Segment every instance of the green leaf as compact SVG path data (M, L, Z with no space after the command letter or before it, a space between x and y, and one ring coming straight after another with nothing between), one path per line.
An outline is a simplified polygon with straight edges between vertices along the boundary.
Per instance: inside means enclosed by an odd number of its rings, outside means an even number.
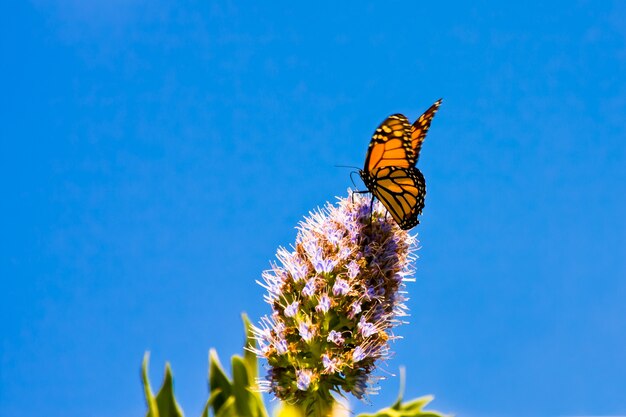
M203 409L201 417L208 417L211 408L215 417L269 417L261 395L257 390L256 380L258 369L258 361L256 355L248 349L256 347L256 342L252 329L252 324L244 313L242 317L245 329L244 351L242 356L236 355L232 356L232 380L227 376L215 350L211 349L209 353L209 370L208 375L210 396ZM142 365L142 377L145 397L148 408L147 417L183 417L183 413L176 401L173 390L173 380L170 365L166 363L164 382L157 395L153 395L148 376L149 352L145 353Z
M426 395L410 401L401 405L401 410L406 411L420 410L428 404L434 400L434 396L430 395Z
M201 414L201 417L209 417L210 402L210 398L206 403Z
M231 360L231 364L233 372L233 386L236 387L246 388L250 386L250 380L248 376L248 371L246 365L244 361L240 356L234 355Z
M235 405L237 412L240 417L255 417L252 411L254 403L251 401L252 397L247 389L250 385L249 381L248 372L244 360L240 357L236 355L232 357L233 387L233 392L235 399Z
M261 394L258 392L253 392L252 395L252 404L254 405L255 415L258 417L268 417L268 413L265 407Z
M180 407L175 398L173 387L173 376L172 376L170 364L166 362L165 372L165 376L163 384L156 397L156 400L159 411L159 417L183 417L184 415Z
M157 405L156 400L153 394L150 383L147 370L149 362L150 353L145 351L144 356L142 363L141 373L144 390L144 393L148 409L147 417L159 417L159 414Z
M211 349L209 356L209 388L211 396L211 399L210 399L214 414L217 416L220 410L228 400L232 393L232 386L219 360L217 353L214 349Z
M248 349L256 347L256 340L253 333L251 324L246 315L243 313L242 318L244 323L245 337L243 356L233 355L231 361L233 379L230 383L231 391L227 394L234 396L235 400L234 405L237 413L236 417L268 417L268 413L263 402L262 396L258 390L256 379L258 375L258 360L255 354Z
M229 397L223 405L218 412L215 413L215 417L238 417L235 406L235 398L233 397Z
M242 319L244 323L245 333L246 339L245 337L244 351L243 355L246 366L248 369L248 374L251 378L255 378L258 374L258 361L257 357L255 353L249 350L249 348L256 347L256 339L254 338L254 334L252 330L252 325L245 313L242 314Z
M398 397L395 403L391 407L380 410L374 414L361 414L356 417L446 417L446 415L440 413L432 410L423 410L423 408L431 402L435 398L431 395L428 395L402 403L405 385L405 373L404 368L400 368L400 388Z
M183 413L175 398L173 387L173 379L169 363L166 363L164 381L156 397L153 396L149 381L147 370L149 359L149 353L145 353L142 367L142 375L148 408L147 417L184 417Z

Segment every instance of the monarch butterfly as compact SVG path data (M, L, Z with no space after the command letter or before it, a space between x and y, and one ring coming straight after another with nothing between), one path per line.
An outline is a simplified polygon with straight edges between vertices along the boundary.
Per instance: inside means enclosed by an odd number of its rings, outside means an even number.
M418 216L422 212L426 190L424 177L416 165L422 145L435 114L440 106L442 99L436 102L411 125L408 119L403 114L395 114L387 118L375 131L370 142L365 161L364 169L359 171L360 176L368 189L374 197L379 199L395 220L401 229L406 230L410 229L419 223Z

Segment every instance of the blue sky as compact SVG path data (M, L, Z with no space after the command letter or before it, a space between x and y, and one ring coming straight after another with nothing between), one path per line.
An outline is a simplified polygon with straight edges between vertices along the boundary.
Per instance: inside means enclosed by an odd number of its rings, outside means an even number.
M166 359L173 364L177 394L188 416L198 415L206 398L207 350L215 346L224 360L241 347L240 312L247 311L254 320L269 311L255 282L280 245L288 245L295 237L294 225L311 209L347 192L350 171L333 165L361 165L372 131L385 116L399 111L414 119L439 97L445 98L425 144L419 164L428 184L426 207L417 228L421 246L416 283L410 284L411 324L403 328L388 370L407 365L409 396L436 394L436 408L462 416L500 417L626 414L626 145L626 3L618 1L490 2L279 2L267 5L250 2L44 1L5 2L1 7L0 278L0 416L136 416L145 413L138 371L144 350L152 350L152 374L155 385ZM356 403L357 412L387 406L396 395L397 379L389 379L371 405Z

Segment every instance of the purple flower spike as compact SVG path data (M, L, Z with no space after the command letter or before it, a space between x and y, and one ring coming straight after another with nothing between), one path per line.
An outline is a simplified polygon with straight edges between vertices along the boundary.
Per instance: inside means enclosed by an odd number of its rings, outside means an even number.
M375 202L370 213L370 198L355 194L340 200L336 205L327 204L324 208L313 212L299 225L295 244L292 250L280 248L277 253L277 263L263 273L263 285L267 290L265 297L272 309L271 314L263 318L254 330L259 347L253 350L268 362L267 380L259 385L285 402L306 406L313 404L320 398L329 398L333 391L343 390L359 398L375 393L374 387L370 384L379 361L389 358L389 341L397 338L395 328L407 314L405 303L405 283L413 279L412 263L415 238L399 228L380 203Z

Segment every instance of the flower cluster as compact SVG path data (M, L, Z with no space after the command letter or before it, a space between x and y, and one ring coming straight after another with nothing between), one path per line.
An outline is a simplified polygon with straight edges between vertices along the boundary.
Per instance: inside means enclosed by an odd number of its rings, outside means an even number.
M263 273L263 286L268 290L265 298L272 308L272 316L265 316L254 330L258 345L254 351L268 362L269 369L266 379L260 382L261 388L290 403L304 403L319 398L329 398L331 391L346 391L360 398L375 391L371 383L372 375L377 360L389 358L389 340L396 338L392 332L393 327L401 323L400 317L406 316L404 284L411 276L415 238L399 228L380 203L371 204L370 198L353 193L349 198L340 199L337 205L327 204L325 208L311 213L299 226L294 250L279 248L277 256L279 262Z

